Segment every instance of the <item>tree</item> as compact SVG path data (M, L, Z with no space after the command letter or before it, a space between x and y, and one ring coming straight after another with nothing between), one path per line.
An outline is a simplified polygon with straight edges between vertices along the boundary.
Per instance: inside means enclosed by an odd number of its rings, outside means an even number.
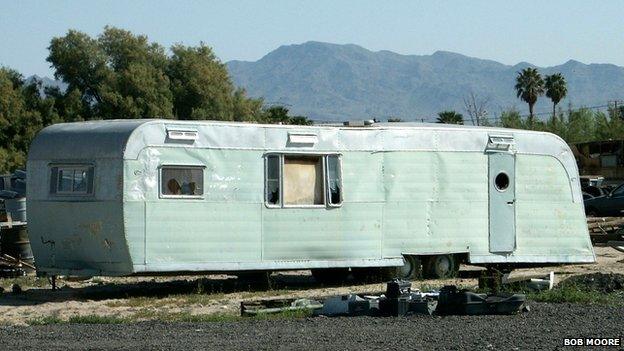
M570 112L568 116L566 136L565 134L564 139L570 143L575 143L592 141L596 140L597 130L597 121L596 114L591 110L586 108L582 108L571 112Z
M438 117L436 123L455 124L463 125L464 124L463 115L454 111L444 111L439 113L438 112Z
M531 127L534 123L534 119L533 108L539 96L544 93L544 81L536 68L528 67L517 73L515 89L517 93L517 97L521 99L529 105L529 113L530 113L528 122Z
M0 172L9 172L25 165L27 150L34 135L42 126L42 120L41 113L27 104L31 103L35 107L48 108L47 104L41 104L37 83L26 84L19 73L11 69L0 67Z
M520 114L515 108L511 108L501 113L499 125L504 128L525 129L526 125Z
M264 115L263 122L271 124L281 124L304 125L311 125L313 122L304 116L289 116L289 111L287 107L277 105L268 108L264 111Z
M556 73L551 75L547 75L545 78L545 84L546 96L552 100L553 104L553 121L556 122L556 107L559 102L567 95L567 86L564 76L560 73Z
M173 53L168 66L167 71L172 83L172 89L174 96L174 114L181 119L209 119L246 121L259 119L261 112L261 100L246 98L244 90L235 90L225 66L216 57L210 48L202 43L199 47L188 47L181 45L176 45L171 49Z
M89 103L102 103L101 93L101 88L110 72L106 64L107 61L105 52L101 48L96 40L90 37L86 34L75 30L69 30L65 36L52 39L49 48L49 54L46 60L50 62L55 71L54 75L56 79L60 79L68 84L68 91L75 90L80 91L84 100Z
M43 89L42 82L36 79L28 83L24 81L23 76L14 70L0 67L0 171L5 172L24 166L28 148L36 133L44 127L53 123L115 118L154 118L215 119L258 122L264 120L266 114L262 109L263 100L247 98L244 89L236 89L230 80L226 67L218 60L209 47L203 44L197 47L177 45L171 48L170 54L159 44L150 42L146 36L133 34L128 31L112 27L105 27L103 32L95 38L75 30L69 30L66 35L51 39L47 60L55 70L55 78L64 81L69 86L65 90L49 87ZM302 116L287 116L287 124L311 124L310 120Z
M471 92L463 98L464 106L467 113L470 118L472 124L478 126L483 125L487 120L487 109L490 99L489 97L481 97L474 93L475 92Z
M49 47L50 53L47 59L55 69L55 77L69 83L68 92L81 92L83 100L93 108L93 114L100 118L171 118L173 109L172 96L169 87L169 80L164 71L167 59L163 48L157 44L150 44L145 36L135 36L131 32L111 27L105 27L104 31L96 40L85 34L71 29L64 37L53 38Z
M171 48L173 53L167 69L167 73L171 81L174 98L174 113L178 119L202 119L233 120L256 120L260 118L261 112L261 100L248 99L244 97L244 90L235 90L225 66L216 57L211 49L202 43L199 47L188 47L181 45L176 45ZM235 115L235 111L246 115Z
M197 48L174 44L169 57L164 47L156 43L151 43L146 36L134 34L125 30L107 26L97 38L93 38L82 32L71 30L63 37L53 38L49 47L50 53L47 59L55 70L55 77L68 83L68 88L64 94L59 91L51 92L51 96L71 102L74 116L84 119L99 118L163 118L253 121L259 119L261 114L262 100L247 98L244 90L235 88L230 79L225 65L220 62L209 47L202 43ZM82 103L77 104L76 95L80 95ZM80 105L82 112L75 111ZM59 108L65 104L59 103Z
M262 99L251 99L247 97L244 89L240 88L234 92L233 99L233 115L235 121L239 121L256 122L260 118L262 114L261 112L263 103Z
M292 116L290 119L289 124L296 125L312 125L313 123L313 121L309 119L305 116Z

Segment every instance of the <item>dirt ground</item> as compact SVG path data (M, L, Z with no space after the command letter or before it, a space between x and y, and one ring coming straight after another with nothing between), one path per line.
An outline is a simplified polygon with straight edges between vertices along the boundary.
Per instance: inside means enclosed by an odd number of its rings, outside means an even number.
M262 284L253 283L223 275L198 276L109 278L97 277L83 281L58 281L60 289L53 291L45 279L30 277L11 279L0 279L0 285L5 290L0 295L0 325L29 325L34 320L52 316L64 320L74 316L112 316L132 319L137 321L154 319L165 314L213 315L238 315L241 301L275 297L286 298L319 297L349 293L379 292L384 290L385 284L344 285L340 286L323 286L315 282L308 271L274 273L274 284L269 288ZM556 283L572 275L596 272L609 273L624 273L624 254L608 247L595 247L597 262L592 264L560 266L518 270L513 272L512 276L555 273ZM423 280L413 282L413 288L424 290L451 284L475 288L479 271L478 267L462 266L459 278L446 280ZM11 292L13 284L18 284L23 292Z

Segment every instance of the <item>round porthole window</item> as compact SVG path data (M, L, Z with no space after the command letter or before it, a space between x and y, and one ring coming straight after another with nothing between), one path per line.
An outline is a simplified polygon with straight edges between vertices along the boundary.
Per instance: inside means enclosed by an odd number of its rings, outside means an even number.
M505 191L509 186L510 185L510 181L509 177L505 172L501 172L496 176L495 181L495 185L498 191Z

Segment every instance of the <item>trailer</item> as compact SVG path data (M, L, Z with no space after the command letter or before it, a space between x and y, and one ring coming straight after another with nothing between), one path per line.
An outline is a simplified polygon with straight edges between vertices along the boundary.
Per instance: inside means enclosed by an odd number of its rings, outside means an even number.
M28 185L29 233L39 275L114 276L192 272L237 272L312 269L316 274L389 269L403 278L413 278L422 269L430 276L444 277L456 274L460 261L476 265L505 267L594 262L595 258L588 231L575 159L568 145L554 134L524 130L413 123L295 126L206 121L140 120L113 120L58 124L45 128L34 139L27 159Z

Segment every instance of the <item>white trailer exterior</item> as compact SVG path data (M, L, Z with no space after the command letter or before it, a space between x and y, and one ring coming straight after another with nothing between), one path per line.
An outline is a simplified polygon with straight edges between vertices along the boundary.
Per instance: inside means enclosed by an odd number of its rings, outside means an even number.
M121 275L163 273L399 266L416 256L431 260L452 257L479 265L498 264L515 265L595 262L586 223L577 167L568 145L554 134L530 131L434 124L391 123L360 127L338 126L289 126L199 121L141 120L118 120L61 124L45 128L33 141L28 158L28 192L29 230L37 267L40 274L99 275Z

